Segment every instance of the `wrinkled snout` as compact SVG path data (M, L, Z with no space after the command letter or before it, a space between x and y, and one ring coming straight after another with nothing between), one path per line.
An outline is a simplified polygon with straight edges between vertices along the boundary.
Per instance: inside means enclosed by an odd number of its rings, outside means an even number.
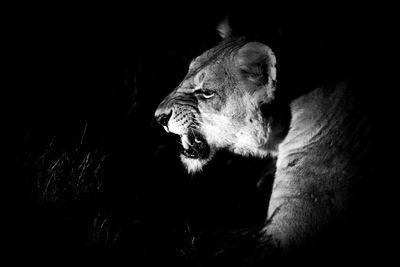
M161 124L167 132L169 132L180 135L187 133L191 124L193 126L196 121L195 117L197 113L197 102L196 98L192 95L188 93L183 93L175 90L162 101L158 107L155 113L155 118L159 124Z
M159 111L159 109L157 109L155 116L156 121L163 126L167 126L172 114L172 110L171 110L168 112L164 110L163 111Z
M172 107L173 106L170 100L171 100L171 95L169 95L160 103L154 115L157 122L163 126L165 127L168 126L168 123L171 117L173 112Z

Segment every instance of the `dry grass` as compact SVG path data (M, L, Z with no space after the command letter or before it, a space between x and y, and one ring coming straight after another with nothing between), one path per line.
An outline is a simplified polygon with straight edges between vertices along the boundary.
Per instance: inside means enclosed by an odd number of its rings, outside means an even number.
M34 179L34 192L39 202L43 204L61 204L70 201L77 201L86 196L100 191L102 184L99 178L99 172L106 156L102 156L95 152L83 152L80 145L71 151L65 151L61 154L57 154L52 142L43 154L36 160L35 165L37 173Z

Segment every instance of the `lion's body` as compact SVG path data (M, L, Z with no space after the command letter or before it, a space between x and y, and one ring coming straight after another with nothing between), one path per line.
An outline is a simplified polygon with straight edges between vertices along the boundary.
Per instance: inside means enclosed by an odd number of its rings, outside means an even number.
M289 247L303 244L307 241L317 238L322 231L337 220L344 220L355 185L365 171L359 168L367 166L365 161L368 150L368 138L369 124L360 106L358 106L353 92L357 88L349 88L348 84L342 83L337 85L313 90L309 93L298 98L291 103L291 118L290 129L283 142L279 145L275 178L268 212L269 222L264 232L273 238L283 247Z
M185 152L180 157L190 173L200 171L218 149L227 149L236 154L247 156L263 157L272 156L277 158L276 172L265 225L261 231L264 240L268 240L268 246L285 250L300 246L317 239L322 232L336 222L345 220L347 209L352 199L352 192L357 181L362 178L362 166L368 146L368 121L357 101L357 89L352 84L340 83L318 88L310 88L307 92L288 101L277 101L275 91L291 89L276 87L277 77L276 59L269 47L260 43L236 39L226 41L195 59L190 66L188 74L182 82L159 106L156 115L168 131L180 135ZM267 114L262 110L264 106L269 107Z

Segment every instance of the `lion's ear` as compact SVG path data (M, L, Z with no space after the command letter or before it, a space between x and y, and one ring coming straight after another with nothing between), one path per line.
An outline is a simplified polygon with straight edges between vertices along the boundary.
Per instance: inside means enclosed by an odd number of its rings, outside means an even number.
M216 29L221 38L224 39L231 36L232 32L232 30L229 24L229 20L227 15L218 25Z
M244 78L249 80L253 82L258 85L267 85L274 86L276 79L276 59L274 54L270 48L266 45L258 42L249 42L239 49L234 59L236 65L239 69Z

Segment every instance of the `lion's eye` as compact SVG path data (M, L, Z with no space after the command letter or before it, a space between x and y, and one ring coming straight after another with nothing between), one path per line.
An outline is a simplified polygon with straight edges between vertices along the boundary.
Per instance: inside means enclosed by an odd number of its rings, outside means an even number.
M202 96L202 97L207 99L211 98L216 94L213 91L204 89L205 90L199 90L197 93Z

